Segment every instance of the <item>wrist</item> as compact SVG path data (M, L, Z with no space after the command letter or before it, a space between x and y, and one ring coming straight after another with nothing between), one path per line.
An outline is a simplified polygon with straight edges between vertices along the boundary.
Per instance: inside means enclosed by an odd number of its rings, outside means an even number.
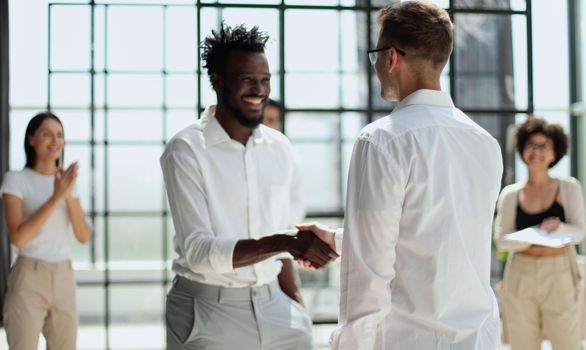
M268 248L269 252L281 253L286 252L290 252L294 239L293 237L288 235L282 234L275 234L277 235L268 236L264 238L268 240Z
M57 204L66 198L56 193L55 193L50 197L49 201L53 203L51 204Z

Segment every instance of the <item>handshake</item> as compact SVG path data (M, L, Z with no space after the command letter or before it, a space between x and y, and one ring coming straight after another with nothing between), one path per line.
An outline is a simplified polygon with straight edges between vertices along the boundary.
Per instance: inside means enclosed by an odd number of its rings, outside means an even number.
M307 268L318 269L323 267L340 256L336 252L334 235L334 231L328 229L318 224L304 224L297 226L298 231L292 238L288 251L294 258L299 263Z

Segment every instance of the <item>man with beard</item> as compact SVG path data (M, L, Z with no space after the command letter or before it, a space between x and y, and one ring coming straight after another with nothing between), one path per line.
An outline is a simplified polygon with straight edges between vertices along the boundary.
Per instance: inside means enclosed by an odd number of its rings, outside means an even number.
M160 159L175 229L174 246L178 256L173 263L173 270L176 274L166 305L167 349L314 349L311 331L311 321L302 304L297 275L288 256L309 261L315 267L320 268L338 256L325 244L310 232L299 232L294 235L274 233L291 225L289 213L296 212L290 206L293 187L294 165L290 143L284 135L261 124L264 108L270 93L270 73L264 50L268 37L256 27L249 30L243 26L230 27L224 25L204 40L202 58L217 96L218 105L207 108L196 123L178 133L169 143Z

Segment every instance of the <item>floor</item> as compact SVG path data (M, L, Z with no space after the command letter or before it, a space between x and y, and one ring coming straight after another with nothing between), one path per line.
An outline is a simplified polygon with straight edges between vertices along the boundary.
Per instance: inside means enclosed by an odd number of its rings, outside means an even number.
M164 349L164 328L160 325L112 325L110 332L110 341L112 350L159 350ZM78 350L101 350L105 349L105 333L102 326L91 326L85 325L80 327L78 339ZM314 327L314 336L318 345L318 349L329 349L328 343L329 335L334 327L333 325L319 325ZM0 328L0 350L8 350L4 329ZM542 350L551 350L550 342L544 342L542 346ZM45 349L44 339L41 337L39 344L39 349ZM508 350L509 346L503 346L501 350Z

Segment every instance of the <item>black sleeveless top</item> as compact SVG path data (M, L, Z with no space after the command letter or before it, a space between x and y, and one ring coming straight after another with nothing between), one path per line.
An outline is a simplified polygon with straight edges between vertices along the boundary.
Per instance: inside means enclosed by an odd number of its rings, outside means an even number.
M534 214L529 214L524 211L521 207L519 201L517 201L516 216L516 229L519 230L525 229L525 228L541 224L544 219L551 217L558 217L561 222L565 222L565 217L564 208L557 202L557 198L559 191L559 185L555 195L556 200L554 202L549 208L542 212Z

